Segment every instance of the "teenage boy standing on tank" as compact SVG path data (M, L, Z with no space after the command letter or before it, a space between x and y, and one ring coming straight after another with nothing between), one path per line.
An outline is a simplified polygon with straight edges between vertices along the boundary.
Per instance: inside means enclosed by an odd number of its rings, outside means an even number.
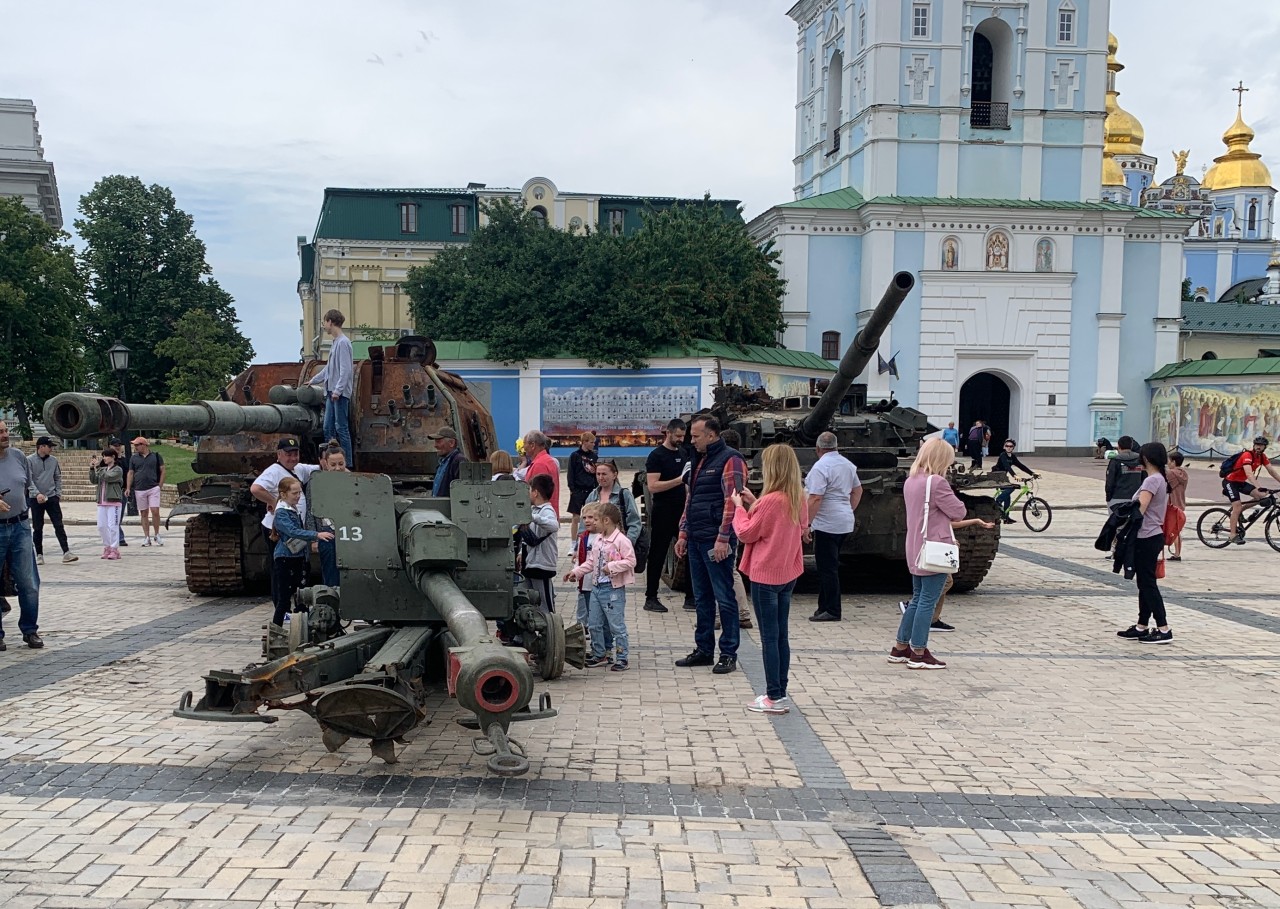
M323 431L326 439L338 438L348 465L354 465L350 429L349 407L353 389L353 351L351 341L342 331L346 316L340 311L332 308L323 316L323 328L332 340L328 360L325 366L309 380L309 384L323 384L326 395L326 402Z

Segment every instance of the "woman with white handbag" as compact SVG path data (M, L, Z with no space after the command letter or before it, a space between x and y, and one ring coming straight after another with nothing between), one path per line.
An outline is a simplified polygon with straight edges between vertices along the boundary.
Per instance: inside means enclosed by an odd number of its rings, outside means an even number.
M905 663L909 669L933 670L946 668L946 664L932 655L926 648L934 609L942 593L947 576L959 569L959 553L952 528L979 525L992 530L995 524L976 519L965 519L966 507L955 494L945 477L955 458L955 450L941 437L924 442L910 470L904 489L907 524L906 553L913 584L913 595L903 615L888 662Z

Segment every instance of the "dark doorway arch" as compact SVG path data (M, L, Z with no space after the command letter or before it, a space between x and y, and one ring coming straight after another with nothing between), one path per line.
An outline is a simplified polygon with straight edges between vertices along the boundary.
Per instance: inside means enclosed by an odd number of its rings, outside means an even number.
M969 378L961 387L959 405L959 416L962 438L966 437L968 430L978 418L985 420L993 433L989 450L992 455L998 452L1004 441L1010 437L1011 401L1011 388L999 375L988 372L980 372Z

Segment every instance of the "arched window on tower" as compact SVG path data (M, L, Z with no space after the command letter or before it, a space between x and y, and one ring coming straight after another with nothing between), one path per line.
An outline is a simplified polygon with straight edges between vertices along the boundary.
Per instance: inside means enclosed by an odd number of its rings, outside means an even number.
M1062 45L1074 45L1076 41L1076 9L1072 0L1063 0L1058 10L1057 25L1057 44Z
M840 359L840 333L835 331L827 331L822 333L821 342L821 355L824 359L831 360L836 360Z
M531 213L534 217L540 226L545 227L547 224L547 212L545 208L541 206L535 206L531 209Z
M1247 211L1246 224L1247 232L1251 235L1256 235L1258 223L1258 200L1255 198L1250 200Z
M1009 112L1012 88L1013 34L1009 26L1000 19L992 17L983 21L974 32L971 51L971 105L970 126L976 129L1010 129Z
M826 120L832 139L826 155L837 153L840 147L840 126L842 122L843 91L843 54L838 50L832 54L827 71L826 104Z

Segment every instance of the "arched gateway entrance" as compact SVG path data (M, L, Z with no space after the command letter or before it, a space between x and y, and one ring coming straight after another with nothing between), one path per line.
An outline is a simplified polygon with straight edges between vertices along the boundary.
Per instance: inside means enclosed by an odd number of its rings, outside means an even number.
M969 429L977 419L985 420L993 433L989 451L994 457L1002 444L1011 434L1011 388L999 375L988 372L980 372L969 378L961 387L959 402L959 427L962 440L966 438Z

